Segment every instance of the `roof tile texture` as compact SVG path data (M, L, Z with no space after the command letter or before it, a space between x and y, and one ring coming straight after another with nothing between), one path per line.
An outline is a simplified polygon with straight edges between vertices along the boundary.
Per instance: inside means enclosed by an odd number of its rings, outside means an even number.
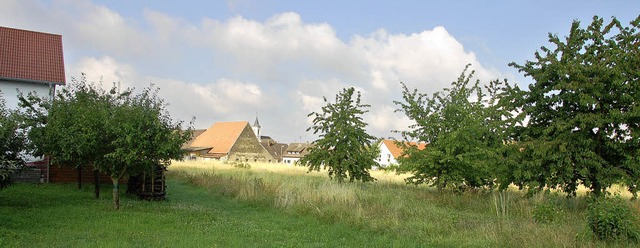
M62 39L61 35L51 34L25 30L16 29L4 27L0 27L0 77L16 79L24 79L34 81L39 81L48 83L65 84L65 79L64 63L63 56Z
M396 159L400 157L402 155L403 151L401 147L397 146L394 140L382 140L383 144L388 148L391 153ZM411 146L418 146L418 150L422 150L426 148L426 143L406 142L404 143Z
M224 154L228 153L244 129L250 123L246 122L218 122L213 125L201 134L195 138L195 139L190 145L190 147L212 147L212 149L207 153L212 154Z

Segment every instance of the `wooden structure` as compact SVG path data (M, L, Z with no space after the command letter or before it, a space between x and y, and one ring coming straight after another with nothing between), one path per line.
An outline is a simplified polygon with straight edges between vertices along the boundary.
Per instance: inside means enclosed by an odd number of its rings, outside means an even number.
M170 162L163 162L156 165L152 170L144 172L138 175L130 176L128 180L127 193L137 195L140 199L147 200L162 200L166 199L166 195L165 172Z

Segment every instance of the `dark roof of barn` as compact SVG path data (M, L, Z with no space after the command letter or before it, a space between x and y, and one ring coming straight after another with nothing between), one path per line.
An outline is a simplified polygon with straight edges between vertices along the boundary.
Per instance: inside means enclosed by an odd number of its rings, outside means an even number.
M308 148L312 147L312 144L308 143L291 143L288 147L286 151L297 152L302 152L306 150Z
M288 147L288 144L280 143L272 143L268 141L260 141L261 145L269 152L271 156L279 160L282 156L282 152L284 154Z
M61 35L38 32L4 27L0 27L0 78L12 80L28 81L39 83L44 83L65 84L65 75L63 54L62 37Z

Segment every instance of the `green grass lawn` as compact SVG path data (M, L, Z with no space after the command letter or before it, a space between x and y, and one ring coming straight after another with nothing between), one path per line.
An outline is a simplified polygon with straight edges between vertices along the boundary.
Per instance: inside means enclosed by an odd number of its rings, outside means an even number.
M275 171L264 171L258 168L246 169L208 165L204 168L172 165L168 174L167 201L155 202L140 201L123 195L120 211L112 210L110 185L103 185L102 199L95 201L90 184L82 190L76 190L75 184L16 184L0 191L0 247L147 247L151 246L172 247L627 247L638 245L624 241L610 243L594 240L586 226L585 212L587 205L584 197L567 199L562 196L540 195L528 198L518 191L485 193L479 192L462 193L438 192L428 187L416 187L391 180L372 183L336 183L319 174L295 173L291 170ZM640 203L629 204L640 210Z
M75 185L42 185L18 184L0 191L0 247L147 247L151 246L174 247L337 247L342 246L357 247L412 246L412 240L392 238L380 233L372 233L341 223L325 223L312 217L288 214L274 209L252 205L210 193L203 189L189 185L182 181L169 180L168 202L150 202L140 201L126 197L122 199L122 211L113 211L108 187L103 187L103 197L99 200L93 199L90 187L80 191L75 189Z

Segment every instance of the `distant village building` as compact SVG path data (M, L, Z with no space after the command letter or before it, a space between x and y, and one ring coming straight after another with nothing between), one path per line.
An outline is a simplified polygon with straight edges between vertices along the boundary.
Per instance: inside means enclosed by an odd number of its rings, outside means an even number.
M253 128L249 124L249 122L218 122L216 123L196 137L187 148L193 156L208 159L213 159L225 161L256 162L275 162L275 158L262 146L257 138Z
M386 139L379 143L380 154L376 161L382 168L390 166L388 165L393 165L398 163L397 160L399 157L403 155L403 149L395 143L398 141ZM406 145L417 146L420 151L426 148L426 143L409 142L405 142Z
M309 150L312 146L312 144L306 143L291 143L288 147L283 155L282 154L283 163L288 164L293 164L305 156L309 153Z
M16 108L18 104L18 92L22 92L25 96L30 92L34 92L41 97L48 97L51 101L55 95L55 86L66 84L63 55L62 36L57 34L52 34L4 27L0 27L0 90L8 108ZM63 174L56 171L50 172L49 160L45 158L26 157L28 167L20 174L16 176L16 180L22 181L41 182L57 181L59 176Z
M288 144L280 143L276 142L275 140L268 136L261 136L260 138L260 142L263 147L268 151L275 160L275 162L282 162L282 156L285 152L287 149L289 145Z

